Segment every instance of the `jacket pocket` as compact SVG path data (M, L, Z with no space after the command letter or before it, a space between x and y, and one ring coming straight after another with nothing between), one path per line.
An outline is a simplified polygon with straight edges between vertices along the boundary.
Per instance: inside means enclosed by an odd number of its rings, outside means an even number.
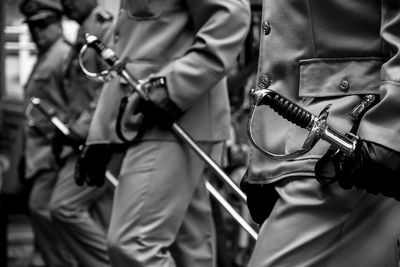
M299 96L303 98L301 105L310 112L317 116L327 105L331 105L328 119L328 123L337 130L342 133L348 132L351 128L354 122L349 115L352 109L356 107L360 102L362 95L371 94L379 94L380 80L380 75L383 59L379 58L315 58L315 59L300 60L300 71ZM287 152L292 152L300 149L309 132L294 125L292 125L288 131L285 144L285 148ZM318 142L312 150L305 157L309 157L314 158L324 154L329 146L328 142Z
M154 19L160 16L164 10L165 2L164 0L131 0L126 2L126 3L129 13L130 16L135 19Z
M378 94L379 90L381 67L384 62L384 58L370 57L365 58L317 58L300 60L300 70L299 97L329 97L351 95Z

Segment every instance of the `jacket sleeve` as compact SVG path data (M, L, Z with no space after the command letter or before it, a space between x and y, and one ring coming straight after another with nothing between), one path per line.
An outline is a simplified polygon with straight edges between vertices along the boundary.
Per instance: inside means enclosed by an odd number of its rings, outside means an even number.
M168 85L170 98L183 110L187 110L196 99L214 86L228 71L236 59L249 30L250 18L250 8L247 0L186 0L187 7L194 26L195 35L193 43L184 56L172 62L157 75L166 76Z
M363 120L360 125L359 131L359 135L364 139L375 142L400 152L400 1L396 0L383 0L382 3L381 37L384 51L388 51L389 57L387 61L382 65L381 74L381 80L379 89L381 101L374 107L366 113Z

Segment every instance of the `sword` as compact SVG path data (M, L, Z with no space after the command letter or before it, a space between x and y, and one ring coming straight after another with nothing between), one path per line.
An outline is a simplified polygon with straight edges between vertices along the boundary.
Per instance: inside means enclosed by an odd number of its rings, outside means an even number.
M211 185L209 181L205 181L205 185L207 190L225 209L242 227L255 241L258 237L258 234L256 232L247 222L224 198L217 190L213 185ZM111 173L107 171L106 176L106 177L111 184L115 187L117 187L119 183L117 179Z
M360 138L356 135L351 133L342 134L327 123L327 118L329 114L330 104L325 107L318 116L316 116L287 98L272 90L264 89L252 89L250 93L253 103L252 110L249 118L247 130L249 138L253 145L267 156L280 160L292 159L304 154L311 150L317 142L321 139L327 142L342 152L346 155L352 155L356 147L357 142ZM310 131L301 149L291 153L283 154L275 154L266 150L257 144L253 136L251 126L254 116L256 107L262 105L266 105L272 108L277 113L285 119L300 127ZM372 103L376 98L372 95L367 95L363 100L368 105Z
M208 181L205 182L206 188L209 192L226 210L254 239L257 239L257 234L255 231L222 196ZM71 130L57 117L48 112L41 104L41 99L33 97L30 101L34 107L35 107L61 132L67 136L71 134ZM106 170L105 176L108 182L115 188L118 186L119 182L117 178L108 170Z
M53 126L63 134L66 136L73 134L73 132L55 115L49 112L45 109L41 103L41 99L39 98L33 97L29 100L33 107L37 108L38 111L53 124ZM118 182L114 175L108 170L106 170L105 176L108 182L115 187L117 186Z
M34 107L38 109L43 116L47 119L62 133L66 136L69 136L71 133L69 129L58 117L53 114L49 112L42 106L40 98L32 97L30 100L30 102L33 106Z
M147 101L147 96L143 91L141 83L132 76L132 74L125 69L125 60L120 60L112 49L108 48L95 36L87 34L85 35L86 43L82 48L79 55L80 66L87 77L98 80L108 80L112 76L110 72L115 71L126 81L133 91L135 91ZM248 199L242 190L232 181L218 165L215 161L210 158L197 144L186 131L181 128L177 123L174 123L171 128L174 133L179 138L191 147L198 156L214 171L216 175L228 184L242 200L246 201ZM257 239L258 235L254 229L240 216L237 212L223 197L207 180L205 184L208 191L225 209L248 233L252 238ZM111 66L111 71L103 71L99 74L92 73L85 68L82 57L84 53L89 47L94 49L101 57L105 62ZM119 183L116 180L116 185Z
M95 36L87 34L85 35L86 43L82 48L80 52L79 59L81 67L86 76L96 79L98 75L90 72L84 67L82 57L84 53L89 47L94 49L101 57L104 61L112 67L112 70L116 71L129 85L131 89L137 92L142 97L147 101L147 95L143 92L142 85L139 81L135 79L131 73L126 70L124 60L120 60L112 49L108 48ZM188 133L181 128L177 123L174 123L171 128L178 138L187 143L204 162L223 180L229 185L242 200L246 201L247 198L243 191L230 179L218 165L218 164L209 157L197 144ZM109 77L109 72L103 71L101 75Z

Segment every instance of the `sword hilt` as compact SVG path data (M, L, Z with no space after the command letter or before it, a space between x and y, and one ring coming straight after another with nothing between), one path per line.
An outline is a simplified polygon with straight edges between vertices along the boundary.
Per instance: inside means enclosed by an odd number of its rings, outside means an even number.
M252 89L251 94L253 97L256 106L263 105L267 105L273 109L277 113L285 119L302 128L311 129L313 123L316 117L316 116L290 100L274 91L265 89L259 90Z
M287 98L272 90L264 89L257 90L253 89L251 92L251 97L253 98L254 104L250 119L248 125L248 132L250 140L260 151L269 156L278 159L283 159L283 160L295 158L306 153L313 148L319 139L323 139L346 154L348 155L352 154L355 148L358 138L357 136L349 134L344 135L328 125L327 118L329 114L329 110L331 105L327 105L321 112L318 117L303 108ZM287 154L274 154L260 147L253 138L251 129L251 125L255 110L255 106L266 105L285 119L302 128L309 130L310 132L305 141L302 148L295 152Z
M135 91L141 95L144 100L148 100L148 97L141 87L142 87L143 81L139 81L128 72L126 68L127 58L120 59L112 49L105 46L105 44L99 40L95 35L86 34L85 37L86 42L80 51L80 55L84 54L87 48L91 48L95 50L106 63L111 66L111 69L105 72L109 72L113 70L117 72L124 80L124 81L130 85L132 90L131 93ZM84 72L88 77L95 78L102 75L89 72L84 66L82 60L80 64Z
M45 118L46 118L62 133L67 136L69 136L71 133L70 129L56 116L48 111L42 106L40 98L32 97L30 100L31 104L39 110Z
M103 60L111 66L113 66L117 63L119 59L118 57L112 49L106 47L104 43L99 40L96 36L88 34L86 34L85 37L87 46L94 49L102 58Z

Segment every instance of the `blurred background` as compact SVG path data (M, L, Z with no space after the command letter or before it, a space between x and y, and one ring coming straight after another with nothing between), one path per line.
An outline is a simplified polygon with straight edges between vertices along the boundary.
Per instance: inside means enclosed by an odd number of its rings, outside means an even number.
M27 198L29 194L29 187L20 183L20 163L23 156L23 134L22 127L25 121L22 103L24 96L23 87L31 71L36 58L36 49L30 38L29 32L19 11L19 5L22 0L1 0L0 6L0 143L0 266L6 267L29 266L33 263L37 266L42 266L40 256L34 253L34 238L29 222L29 215L27 209ZM253 13L252 18L252 27L236 65L230 74L228 81L232 112L232 138L227 143L226 159L223 168L235 182L239 183L246 169L248 148L246 129L249 108L248 93L254 84L258 55L258 38L260 30L261 0L252 0L251 4ZM245 266L255 241L216 203L213 203L215 219L218 232L218 258L219 267L234 267ZM231 204L251 223L249 215L245 204L240 202L223 184L218 183L218 179L212 179L213 174L210 174L210 181ZM75 22L64 19L63 24L66 38L72 42L78 27ZM116 16L119 9L119 1L103 0L98 0L100 6L108 10ZM258 227L252 223L254 228Z

